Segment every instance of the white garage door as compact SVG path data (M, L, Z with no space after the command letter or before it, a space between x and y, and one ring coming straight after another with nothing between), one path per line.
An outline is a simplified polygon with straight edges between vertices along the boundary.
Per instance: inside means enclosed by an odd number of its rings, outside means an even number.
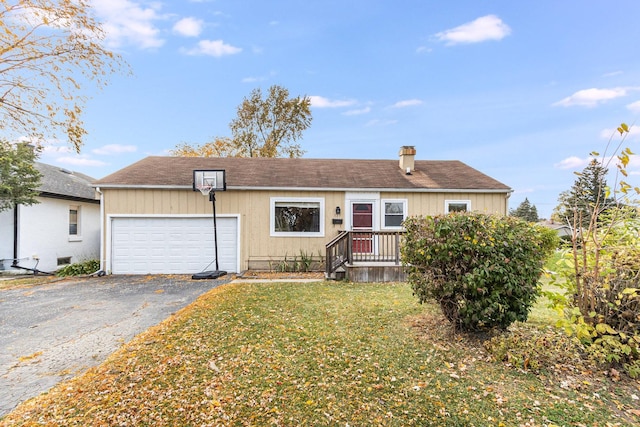
M215 270L213 218L156 217L150 218L136 217L134 218L112 218L112 224L111 269L113 274L191 274L207 270ZM238 235L237 218L217 218L218 259L220 271L237 272L237 249Z

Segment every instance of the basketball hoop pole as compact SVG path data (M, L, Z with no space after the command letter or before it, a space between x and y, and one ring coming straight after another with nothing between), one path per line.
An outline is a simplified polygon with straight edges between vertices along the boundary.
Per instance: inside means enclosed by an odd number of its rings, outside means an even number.
M219 271L218 252L217 231L216 220L216 216L215 191L211 190L209 194L209 197L212 202L213 208L213 217L214 235L215 257L215 261L216 271Z
M213 213L213 223L214 241L215 271L203 271L199 273L195 273L191 279L216 279L227 274L227 271L219 271L218 247L217 230L216 205L215 190L226 191L225 170L193 170L193 191L199 191L205 197L208 193L209 199L212 203Z

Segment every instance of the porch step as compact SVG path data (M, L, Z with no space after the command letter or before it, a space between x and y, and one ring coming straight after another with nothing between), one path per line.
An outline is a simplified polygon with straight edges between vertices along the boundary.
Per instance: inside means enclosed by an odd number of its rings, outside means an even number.
M343 278L349 281L358 283L375 282L407 282L407 273L404 266L391 262L389 263L369 263L345 264L344 273Z

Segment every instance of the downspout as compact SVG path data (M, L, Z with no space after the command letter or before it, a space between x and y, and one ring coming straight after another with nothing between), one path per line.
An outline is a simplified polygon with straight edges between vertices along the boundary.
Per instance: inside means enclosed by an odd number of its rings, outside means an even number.
M42 271L37 269L37 265L33 268L29 268L18 265L18 236L19 226L18 222L19 216L18 212L19 206L17 203L14 207L14 227L13 232L14 236L13 247L13 261L11 267L15 269L20 269L33 272L34 275L39 273L47 275L53 275L53 273Z
M105 245L105 235L104 231L105 227L104 222L104 201L103 194L100 189L100 187L96 187L96 192L98 192L100 196L100 269L99 274L100 272L105 273L105 259L104 255L105 251L104 249Z
M13 254L12 267L17 267L18 257L18 204L14 205L13 220Z

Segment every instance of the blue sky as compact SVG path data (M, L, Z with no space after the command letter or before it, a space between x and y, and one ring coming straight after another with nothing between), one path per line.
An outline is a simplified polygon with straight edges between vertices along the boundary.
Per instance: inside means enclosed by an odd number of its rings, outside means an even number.
M514 188L509 207L515 208L526 196L544 218L549 216L561 191L568 190L576 178L573 172L583 170L592 151L604 152L609 137L622 121L633 127L625 145L639 152L640 130L635 124L640 114L640 56L638 52L640 4L637 0L437 1L327 0L323 1L153 0L93 0L97 16L106 25L108 47L124 56L134 75L115 75L106 88L92 93L83 118L89 133L80 155L73 153L65 141L49 142L41 160L101 178L149 155L165 155L179 143L201 144L217 136L230 136L229 124L242 100L256 87L265 90L274 83L287 88L292 96L305 95L312 98L313 122L300 143L309 158L351 158L396 159L401 145L415 145L418 160L460 160ZM638 186L640 163L634 157L628 181Z

